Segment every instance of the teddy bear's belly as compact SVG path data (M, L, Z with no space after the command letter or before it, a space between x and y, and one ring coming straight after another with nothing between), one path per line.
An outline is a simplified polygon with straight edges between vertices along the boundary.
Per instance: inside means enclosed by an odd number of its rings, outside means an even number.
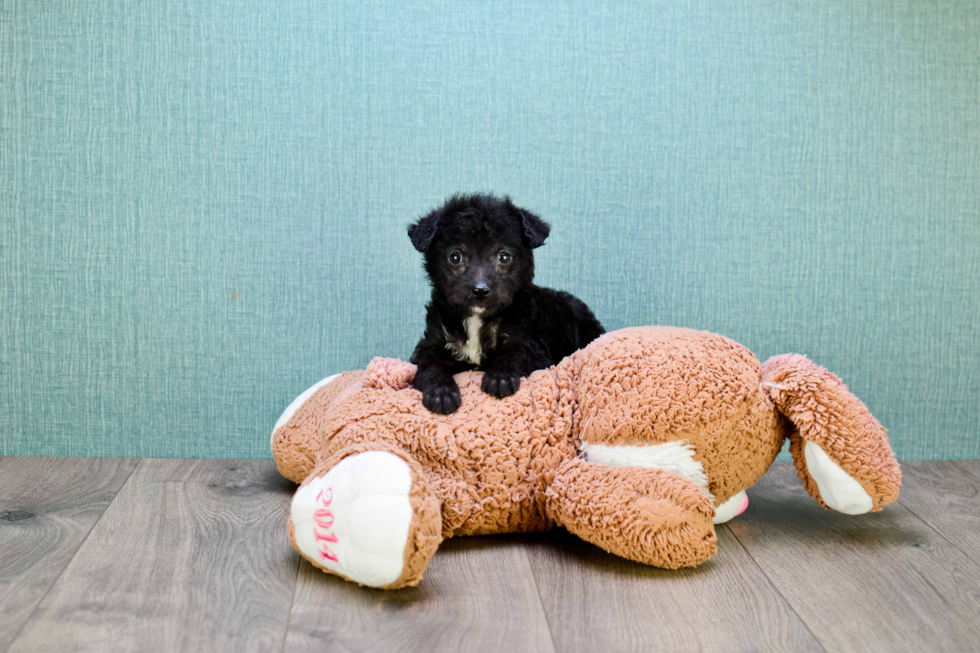
M525 449L519 449L517 455L502 449L490 464L474 464L463 469L448 470L442 467L426 468L432 487L442 504L443 533L446 538L452 536L546 531L553 526L545 511L545 493L549 479L545 469L555 470L565 456L556 448L550 448L535 459L524 454Z
M509 403L520 403L523 391L502 401L480 395L480 402L465 403L451 419L425 413L418 418L394 421L388 411L366 415L345 425L324 441L321 460L347 447L374 441L398 448L420 464L430 487L440 501L444 536L545 531L553 525L545 510L545 492L554 473L564 461L575 455L568 433L552 426L561 421L570 424L569 417L537 396L505 413ZM491 401L499 402L494 411Z
M545 492L552 476L562 462L575 454L570 440L572 402L562 400L556 377L548 371L538 371L522 381L517 393L501 400L490 396L481 390L482 373L469 372L456 375L462 398L462 406L449 419L424 413L422 418L402 425L413 456L422 464L431 485L442 504L444 536L546 531L554 524L546 517Z

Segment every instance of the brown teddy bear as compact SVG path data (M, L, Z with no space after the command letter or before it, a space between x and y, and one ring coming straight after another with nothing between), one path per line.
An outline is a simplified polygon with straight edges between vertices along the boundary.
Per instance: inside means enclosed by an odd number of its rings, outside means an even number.
M714 524L732 519L748 505L745 491L766 472L786 439L805 489L822 505L851 515L875 511L897 498L901 474L884 429L837 377L800 355L775 356L762 364L744 347L720 335L678 328L648 327L612 331L553 366L524 378L517 393L501 400L480 392L481 372L457 374L463 404L453 415L436 415L423 407L420 393L411 387L415 366L395 359L375 358L365 371L349 372L324 380L299 397L284 413L273 432L272 450L281 474L301 484L292 501L287 531L294 547L316 567L364 585L391 589L417 584L442 539L462 535L542 531L558 525L613 554L666 569L700 565L717 551Z

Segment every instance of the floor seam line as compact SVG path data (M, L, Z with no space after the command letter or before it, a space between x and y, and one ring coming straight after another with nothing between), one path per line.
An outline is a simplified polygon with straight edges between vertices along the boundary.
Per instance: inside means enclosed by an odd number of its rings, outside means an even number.
M536 594L539 600L539 604L549 633L549 637L552 643L552 650L556 653L559 651L550 619L547 611L544 606L543 599L541 595L541 588L538 582L538 576L535 572L534 566L531 562L530 556L526 542L523 542L521 547L529 566L534 584Z
M294 585L289 608L287 612L287 618L282 640L282 645L279 652L284 653L292 621L292 611L295 604L295 599L300 578L300 572L302 565L303 559L301 556L296 563L296 572L294 581Z
M813 631L802 615L798 613L793 604L789 601L776 584L769 576L738 536L727 523L723 525L750 559L752 563L760 572L765 580L797 618L824 653L828 653L828 649L826 648L821 640Z

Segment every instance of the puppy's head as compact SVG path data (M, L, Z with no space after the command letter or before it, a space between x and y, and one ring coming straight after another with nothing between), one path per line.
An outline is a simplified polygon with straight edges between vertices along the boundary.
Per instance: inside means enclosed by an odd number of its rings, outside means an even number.
M462 316L475 315L491 316L509 306L518 290L531 284L534 272L533 249L543 244L550 231L550 226L532 213L514 206L509 198L500 199L490 195L455 195L441 207L434 210L409 227L408 234L415 248L424 254L425 269L436 292Z

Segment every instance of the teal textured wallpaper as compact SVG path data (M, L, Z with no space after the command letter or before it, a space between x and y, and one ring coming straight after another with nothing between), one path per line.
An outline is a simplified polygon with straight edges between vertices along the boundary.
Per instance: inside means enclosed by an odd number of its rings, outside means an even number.
M504 192L553 223L552 238L538 253L538 282L572 291L589 303L607 327L666 323L721 332L749 346L760 357L799 351L839 374L888 428L900 458L980 458L980 8L970 0L928 3L889 0L494 3L476 1L321 2L310 0L0 1L0 423L3 455L265 457L272 423L295 396L329 373L363 366L375 355L407 357L420 334L427 286L404 229L411 220L456 190Z

